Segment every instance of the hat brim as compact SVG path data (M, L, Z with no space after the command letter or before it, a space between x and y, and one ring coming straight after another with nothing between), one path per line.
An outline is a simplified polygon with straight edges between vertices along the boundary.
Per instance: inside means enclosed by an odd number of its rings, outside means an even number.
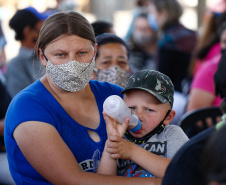
M157 94L154 92L150 90L145 89L147 88L137 87L129 87L131 88L126 88L120 93L123 94L128 91L131 90L136 90L134 89L143 90L147 92L148 92L157 98L160 102L166 104L164 103L170 102L165 98L163 97L158 94Z

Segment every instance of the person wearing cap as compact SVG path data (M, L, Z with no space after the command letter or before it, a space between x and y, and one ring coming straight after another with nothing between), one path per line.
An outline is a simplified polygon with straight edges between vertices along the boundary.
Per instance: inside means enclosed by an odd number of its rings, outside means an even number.
M44 74L41 67L41 63L35 59L34 52L34 47L38 36L38 32L43 22L48 16L47 14L43 13L39 13L35 8L31 7L26 7L28 8L22 9L17 11L10 20L9 23L10 28L15 31L15 39L20 42L20 46L19 53L14 58L10 60L7 66L6 74L7 88L12 98L20 91L32 83Z
M108 169L102 169L98 172L111 175L116 173L116 169L111 169L116 164L115 159L118 159L117 164L117 174L123 176L135 177L139 176L144 177L152 177L163 178L166 169L170 161L170 160L183 144L188 141L188 138L179 126L169 124L175 116L175 112L172 108L174 99L174 87L169 77L155 70L143 70L138 72L137 72L131 76L125 88L121 93L123 94L123 98L128 107L137 114L141 122L141 129L135 132L131 132L127 131L124 133L126 122L119 126L115 120L104 113L104 117L106 122L107 128L108 138L100 165L101 166L112 167ZM109 161L112 161L111 166Z

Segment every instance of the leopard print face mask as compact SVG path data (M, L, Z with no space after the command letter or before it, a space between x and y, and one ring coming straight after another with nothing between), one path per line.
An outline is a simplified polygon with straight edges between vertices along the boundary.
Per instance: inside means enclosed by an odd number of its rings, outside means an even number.
M82 63L75 60L62 64L57 65L53 64L48 60L46 68L46 72L55 83L57 86L67 91L73 92L82 90L88 83L91 77L95 63L95 58L93 57L92 61L88 63Z
M102 70L96 69L96 73L97 75L96 80L104 82L102 81L104 81L112 83L120 86L124 88L126 85L129 79L130 75L130 73L120 68L120 67L116 65L108 69Z

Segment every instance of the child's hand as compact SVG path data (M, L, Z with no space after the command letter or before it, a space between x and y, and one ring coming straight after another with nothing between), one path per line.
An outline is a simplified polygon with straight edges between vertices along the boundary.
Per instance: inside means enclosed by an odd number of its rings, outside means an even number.
M131 158L133 149L132 148L134 144L130 142L119 136L115 135L110 135L112 136L109 136L107 144L107 149L106 149L108 153L110 153L112 158L115 159L129 159Z
M124 123L120 124L119 125L118 121L113 118L112 118L109 116L104 112L103 111L103 116L105 120L106 124L106 126L108 137L112 135L116 135L122 137L123 137L124 134L129 124L129 122L130 118L127 118Z

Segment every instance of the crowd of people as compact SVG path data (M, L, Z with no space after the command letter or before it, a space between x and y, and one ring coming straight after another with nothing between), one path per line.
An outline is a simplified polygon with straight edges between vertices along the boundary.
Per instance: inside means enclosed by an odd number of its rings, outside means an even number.
M20 41L20 48L17 56L7 62L4 49L7 42L4 36L4 30L0 30L0 93L1 97L0 118L0 184L103 184L124 184L161 185L180 184L218 185L226 183L226 152L223 145L226 140L226 51L226 4L223 12L212 12L201 33L187 28L179 21L183 11L181 4L176 0L137 0L138 7L126 37L122 38L117 35L111 22L100 20L91 23L71 5L40 13L33 6L17 10L9 22L9 27L15 31L15 40ZM200 107L218 106L222 112L222 121L189 139L178 124L184 113L200 108ZM142 127L136 132L127 129L130 122L129 117L122 124L108 115L103 111L103 104L106 98L112 95L117 95L122 98L128 107L139 119Z

